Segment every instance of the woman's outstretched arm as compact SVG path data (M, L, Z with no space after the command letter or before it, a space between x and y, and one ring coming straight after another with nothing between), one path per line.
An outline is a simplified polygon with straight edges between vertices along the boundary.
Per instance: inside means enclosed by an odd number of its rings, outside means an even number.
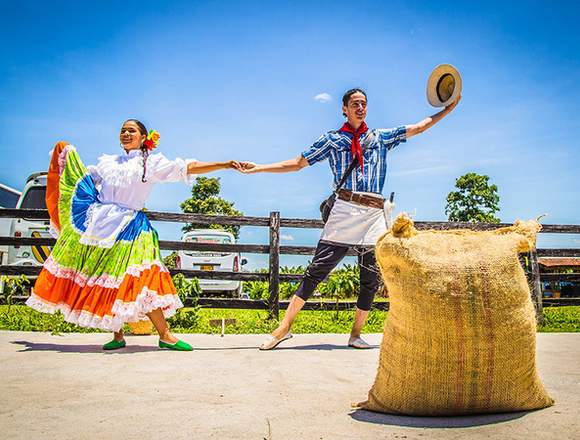
M187 174L203 174L219 170L226 169L235 169L241 171L242 169L238 161L230 160L231 161L219 162L209 162L193 161L188 163L187 168Z

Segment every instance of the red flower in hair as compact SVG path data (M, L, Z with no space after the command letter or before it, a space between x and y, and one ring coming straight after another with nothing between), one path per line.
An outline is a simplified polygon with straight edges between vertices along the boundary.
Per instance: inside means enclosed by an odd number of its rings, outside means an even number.
M160 135L156 130L150 130L147 136L147 138L143 143L144 146L150 151L151 151L157 147L159 143Z

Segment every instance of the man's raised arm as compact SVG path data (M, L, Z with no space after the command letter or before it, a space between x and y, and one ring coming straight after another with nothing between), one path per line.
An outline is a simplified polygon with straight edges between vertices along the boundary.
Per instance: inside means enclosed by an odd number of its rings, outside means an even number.
M252 162L240 162L241 168L241 172L248 174L262 172L279 173L296 172L309 165L308 161L300 154L298 157L283 161L267 164L256 164Z
M407 133L406 137L409 138L425 131L434 125L438 122L455 108L462 96L458 96L458 98L454 102L449 105L443 110L415 124L410 125L406 125Z

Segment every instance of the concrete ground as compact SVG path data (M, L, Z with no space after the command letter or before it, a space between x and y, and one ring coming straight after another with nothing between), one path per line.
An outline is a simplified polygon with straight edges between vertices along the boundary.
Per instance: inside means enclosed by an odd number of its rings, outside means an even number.
M377 346L371 350L355 350L344 347L346 335L324 334L297 335L274 352L259 352L256 348L265 335L182 335L198 349L189 353L160 351L153 336L128 336L128 348L114 352L103 352L100 345L110 338L105 334L70 334L55 336L46 333L0 332L0 439L259 439L441 439L580 439L580 334L538 334L538 362L541 375L549 392L556 400L556 406L535 412L479 416L437 418L392 416L351 409L351 403L364 400L375 376L381 335L369 335L368 340Z

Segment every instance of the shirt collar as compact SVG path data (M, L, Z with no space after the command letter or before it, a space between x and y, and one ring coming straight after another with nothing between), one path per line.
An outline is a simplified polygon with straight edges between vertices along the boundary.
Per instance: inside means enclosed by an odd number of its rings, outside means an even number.
M129 159L130 158L136 157L141 155L141 150L139 149L133 149L135 150L131 150L122 154L121 153L121 157Z

